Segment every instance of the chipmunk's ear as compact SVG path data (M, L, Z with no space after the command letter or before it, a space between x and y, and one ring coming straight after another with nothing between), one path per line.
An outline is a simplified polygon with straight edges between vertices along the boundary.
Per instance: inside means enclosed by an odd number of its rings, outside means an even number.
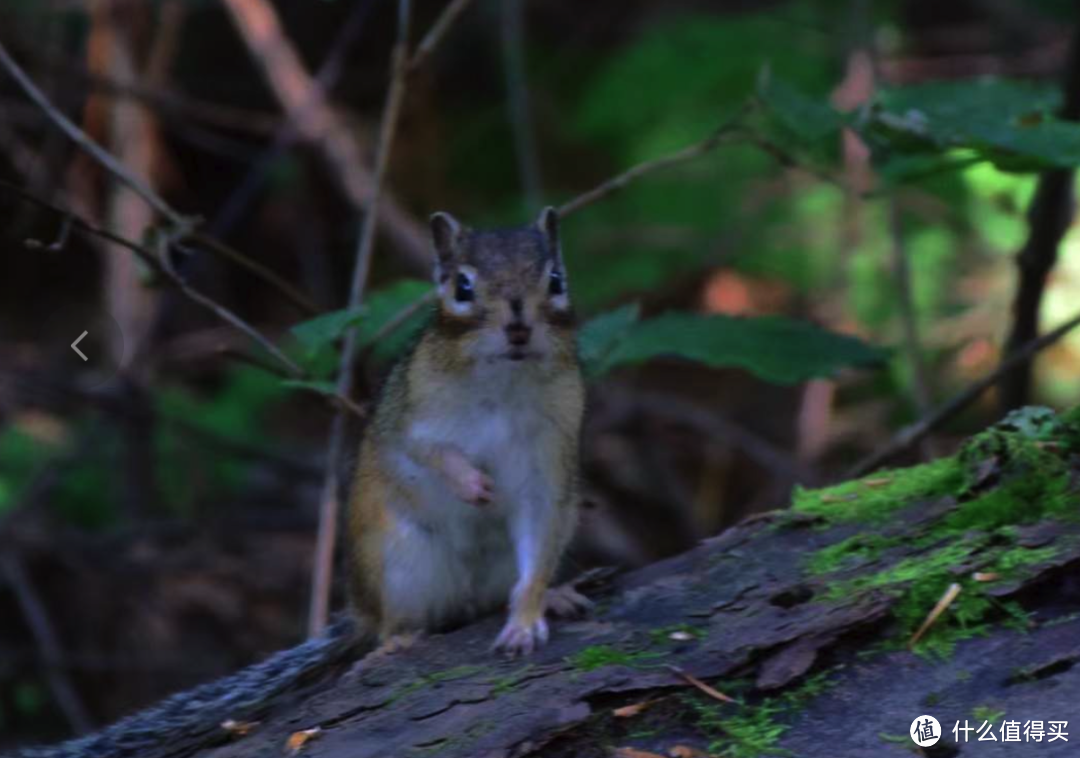
M542 210L536 222L536 226L542 234L549 250L554 254L557 260L561 261L561 248L559 236L559 215L557 209L549 205Z
M451 214L444 212L437 212L432 215L429 220L436 257L436 263L435 272L436 280L441 282L449 273L448 269L453 261L458 257L461 237L463 236L464 228Z

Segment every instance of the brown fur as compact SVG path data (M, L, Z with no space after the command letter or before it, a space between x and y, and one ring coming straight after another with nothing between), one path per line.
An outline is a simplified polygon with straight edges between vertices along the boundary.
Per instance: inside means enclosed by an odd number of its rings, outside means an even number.
M494 561L491 571L513 571L511 558L529 574L501 577L510 587L511 616L499 643L511 652L527 652L547 638L543 619L545 594L576 522L579 435L585 391L576 356L573 313L566 298L550 293L549 271L562 268L554 211L547 211L534 228L475 232L465 229L443 213L432 217L440 298L437 315L408 357L391 372L362 445L349 516L349 539L353 554L352 599L356 614L382 637L492 610L491 590L467 585L486 582L484 560ZM483 479L490 479L495 502L470 505L452 493L484 491ZM455 296L458 276L468 276L476 297L466 302ZM525 329L531 336L522 348L508 343L510 328ZM445 593L423 583L447 581ZM463 582L455 579L458 573L477 578ZM431 590L430 613L422 600Z

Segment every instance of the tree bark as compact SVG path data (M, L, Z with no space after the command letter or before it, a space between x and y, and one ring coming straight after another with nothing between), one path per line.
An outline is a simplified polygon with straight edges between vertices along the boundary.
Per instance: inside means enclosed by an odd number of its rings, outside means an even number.
M1041 175L1028 213L1029 235L1023 247L1017 255L1018 282L1013 304L1013 322L1005 347L1003 360L1038 335L1040 306L1048 277L1056 262L1059 245L1072 221L1074 210L1073 187L1076 173L1071 169L1051 169ZM1063 101L1060 118L1071 121L1080 121L1080 28L1074 31L1063 82ZM1003 413L1025 405L1030 401L1032 377L1032 360L1026 360L1003 376L1000 386L1000 406Z

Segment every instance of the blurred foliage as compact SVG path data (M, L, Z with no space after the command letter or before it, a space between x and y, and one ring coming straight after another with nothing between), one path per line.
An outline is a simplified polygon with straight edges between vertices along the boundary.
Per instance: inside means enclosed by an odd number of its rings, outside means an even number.
M869 103L845 113L832 100L847 73L855 29L840 26L834 2L796 0L738 13L655 11L596 44L571 36L565 45L536 34L527 54L548 203L564 200L627 168L696 143L741 113L740 128L729 141L698 159L652 173L565 220L563 231L573 299L583 321L579 347L588 374L595 381L612 369L670 357L748 370L768 382L793 383L887 360L890 369L875 376L869 390L910 416L910 367L893 347L901 338L894 249L899 237L910 263L915 317L929 366L942 375L938 388L957 378L947 370L973 335L998 329L1009 293L1004 273L1028 232L1024 216L1039 169L1080 164L1080 127L1054 117L1061 97L1057 84L989 78L936 81L878 90ZM433 289L429 282L406 279L379 283L359 309L334 311L291 327L286 349L308 374L303 381L283 381L252 369L233 369L197 390L178 383L155 388L154 411L229 440L255 444L267 435L267 419L297 390L331 393L342 335L355 326L362 356L382 366L408 346L432 312L419 301ZM454 209L477 226L513 224L534 213L522 201L511 130L501 98L480 75L475 85L433 89L439 140L423 180L453 188ZM187 513L204 492L239 487L249 464L197 451L167 420L157 426L152 444L168 512ZM75 470L59 507L81 523L106 523L115 518L112 478L102 476L122 453L116 434L105 431L83 470ZM31 473L60 450L9 426L0 431L0 512L16 501ZM742 283L776 285L784 295L766 308L729 309L707 291L716 272L734 273ZM856 131L870 149L869 167L880 182L869 196L858 200L845 191L844 130ZM287 153L270 168L270 201L317 185L309 161ZM909 30L896 1L866 9L885 50L903 49ZM176 79L196 78L202 98L229 83L209 81L187 51L177 65ZM46 22L34 2L18 0L10 12L30 29ZM1055 318L1072 310L1076 291L1058 288L1046 296ZM1054 399L1075 400L1075 383L1063 368L1048 389ZM1067 3L1044 0L1030 4L1032 14L1067 14ZM192 3L200 23L216 18L212 1ZM64 23L83 23L83 12L63 12ZM1080 276L1071 253L1061 265ZM1071 232L1064 250L1077 248L1080 238ZM237 68L236 82L257 74ZM76 421L73 438L90 422Z
M740 367L767 381L785 384L834 375L840 368L880 363L886 354L854 338L831 333L809 324L779 317L743 318L672 312L640 321L637 307L629 306L609 312L584 325L580 337L582 358L586 374L594 379L618 366L638 364L659 357L674 357L692 360L714 367Z
M181 385L170 385L159 390L155 397L155 414L158 421L155 427L153 458L157 463L158 488L167 511L176 515L190 514L208 492L224 496L241 491L249 471L249 464L200 445L190 445L190 437L177 427L178 421L227 441L257 446L267 438L265 421L273 407L284 399L287 391L275 376L255 367L237 366L229 369L213 392L199 393Z
M420 301L429 296L434 288L429 282L406 279L367 294L360 308L333 311L298 324L291 329L291 333L301 347L300 360L315 377L325 378L337 369L337 354L332 347L350 328L356 327L356 345L360 349L371 347L376 361L398 356L420 331L429 315L428 309L422 308ZM304 386L302 382L292 382L293 386Z
M49 504L55 515L73 525L92 529L114 524L119 514L117 482L110 472L115 470L118 441L114 433L100 430L88 420L79 420L73 437L77 439L92 430L95 435L95 443L86 447L76 459L64 466L64 475L56 478ZM0 515L20 504L31 486L46 467L61 459L70 444L62 439L52 439L34 435L11 424L0 431Z
M873 149L881 173L888 181L901 181L918 172L987 160L1006 171L1035 171L1050 167L1070 167L1080 163L1080 126L1053 116L1061 98L1056 87L991 79L972 81L938 82L881 91L875 104L855 121L860 132ZM951 154L952 149L966 151L958 159Z

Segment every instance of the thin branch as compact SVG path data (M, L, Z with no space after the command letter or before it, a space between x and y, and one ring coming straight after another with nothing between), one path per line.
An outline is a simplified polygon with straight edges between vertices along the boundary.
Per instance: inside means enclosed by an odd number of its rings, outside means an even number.
M6 549L0 557L0 571L13 591L21 611L33 635L49 687L58 705L76 734L86 733L94 727L85 705L62 667L63 654L59 639L45 606L25 570L21 559Z
M904 236L902 210L898 199L894 196L888 199L889 226L892 244L893 271L897 287L900 316L903 333L903 345L912 374L913 398L917 414L921 417L926 416L931 410L931 396L918 328L911 278L911 268ZM931 457L934 453L934 447L931 443L925 450Z
M751 107L748 103L733 118L723 124L705 139L668 155L641 163L605 181L593 188L564 203L558 210L560 216L565 217L587 206L595 203L623 189L631 183L643 176L696 158L708 153L731 138L741 133L743 119Z
M167 263L167 255L160 260L157 255L141 245L121 236L92 224L76 214L31 194L16 185L0 179L0 187L39 207L56 213L70 220L74 231L107 240L127 249L134 254L155 273L177 288L190 299L209 311L247 336L280 362L293 377L304 378L304 371L283 353L271 340L230 310L192 287ZM163 246L172 243L167 237L162 240Z
M56 108L11 57L5 47L0 42L0 64L16 81L23 90L45 114L54 123L73 141L105 169L134 191L171 223L170 236L175 240L190 239L254 274L273 287L296 305L309 313L317 313L318 309L305 297L281 278L265 267L214 238L194 231L195 218L186 217L173 209L140 179L132 174L118 159L101 146Z
M856 478L870 472L916 444L928 434L956 415L981 396L983 392L992 387L1010 370L1028 361L1039 352L1053 344L1080 325L1080 312L1050 332L1026 344L1006 358L995 370L972 384L917 422L901 430L890 443L857 463L844 474L844 479Z
M405 91L409 64L409 30L412 0L398 0L397 37L392 51L391 76L381 123L373 174L373 187L358 241L347 308L352 311L360 307L369 273L382 188L389 161ZM344 446L347 418L339 412L332 421L327 457L325 480L320 503L320 515L308 626L309 635L314 637L322 632L327 623L341 492L339 466ZM358 349L356 329L354 325L345 334L336 387L336 394L346 398L351 394L353 363Z
M220 257L248 271L276 289L282 295L300 309L309 315L317 315L321 311L310 299L274 272L257 261L247 256L215 237L196 231L186 236L185 243L204 247Z
M261 111L195 99L174 90L160 87L152 87L137 81L122 80L87 71L82 67L54 56L47 55L42 58L35 58L35 64L51 74L56 74L112 96L139 100L148 107L172 116L198 122L209 127L265 138L279 128L283 120L279 114Z
M362 363L370 351L386 337L397 330L414 315L435 302L437 295L434 289L402 309L387 321L377 330L357 357L357 361Z
M314 147L354 208L362 212L370 203L377 181L365 167L362 152L352 132L329 102L305 67L291 40L286 35L275 10L266 0L223 0L240 34L277 98L303 139ZM385 207L381 217L382 225L404 255L417 267L427 267L429 256L427 236L421 224L390 196L381 200Z
M522 190L530 213L538 211L542 202L542 181L535 135L533 127L524 53L524 0L504 0L501 4L501 20L499 33L503 57L503 65L509 116Z
M451 0L418 45L409 63L409 73L414 72L423 66L434 52L452 26L471 4L474 0Z
M4 45L0 42L0 64L16 82L26 95L77 145L107 171L118 178L170 222L176 229L187 231L194 221L182 215L174 209L142 180L130 173L126 167L54 106L48 98L34 83L10 55Z
M271 144L263 149L246 174L220 206L210 225L211 230L220 235L230 230L259 192L261 187L286 150L300 140L301 136L291 117L283 120L273 132ZM335 36L314 77L314 84L318 89L317 93L309 93L304 108L309 108L328 92L332 91L341 73L347 52L361 31L368 16L376 4L375 0L362 0L355 4L348 18Z

